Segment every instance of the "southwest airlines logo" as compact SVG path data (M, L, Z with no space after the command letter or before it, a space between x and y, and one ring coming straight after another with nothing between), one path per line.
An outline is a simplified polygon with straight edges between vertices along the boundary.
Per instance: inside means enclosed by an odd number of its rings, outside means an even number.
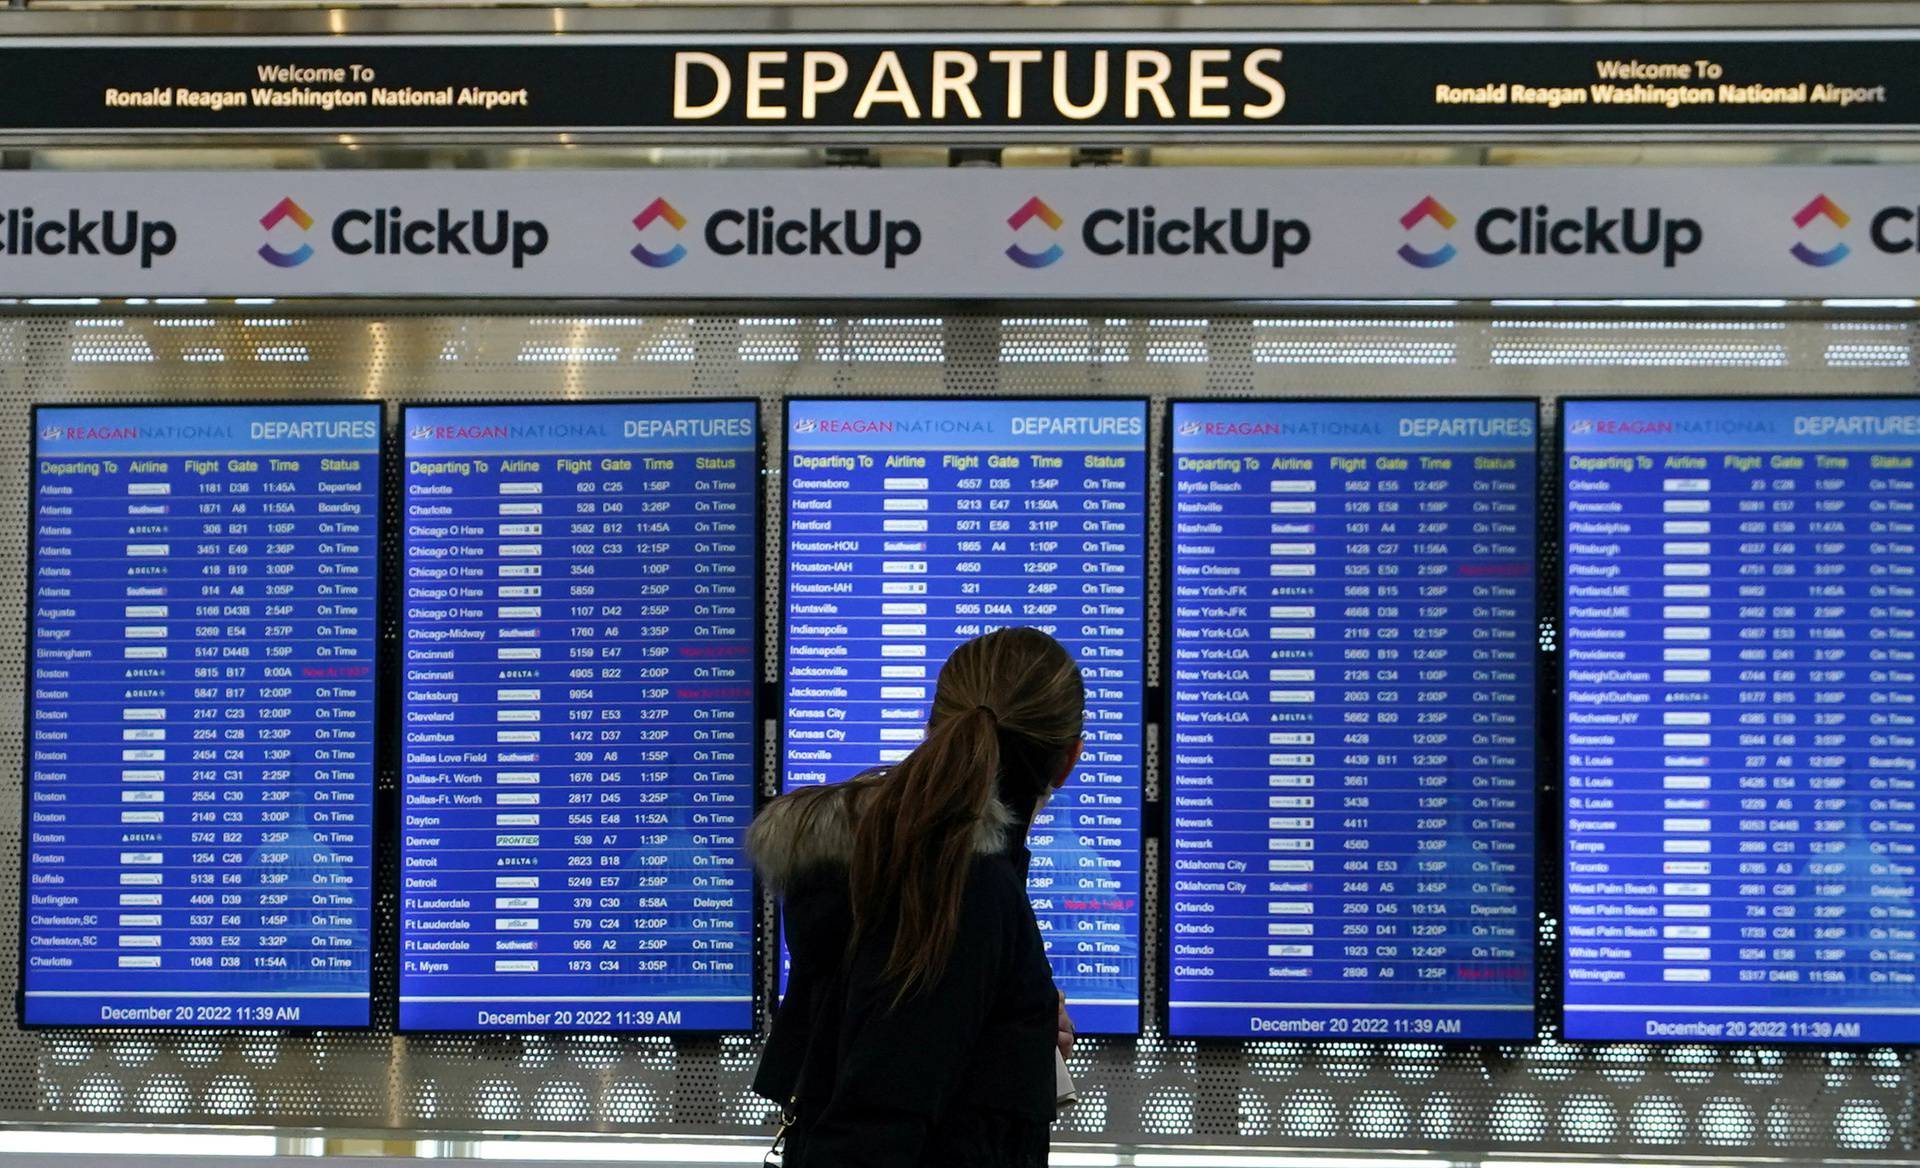
M657 198L632 220L636 230L644 232L655 220L664 220L677 233L687 226L687 219L664 198ZM636 260L651 268L666 268L676 264L687 256L685 245L677 243L665 251L654 251L646 247L644 243L636 243L630 252Z
M1038 218L1051 230L1057 232L1064 224L1062 217L1041 199L1034 195L1006 220L1013 230L1018 231L1033 219ZM1030 269L1045 268L1060 260L1064 254L1063 248L1057 242L1042 251L1032 252L1022 248L1016 243L1008 246L1005 253L1013 262Z
M304 232L310 230L316 221L289 196L279 201L260 221L262 228L270 232L283 220L290 219ZM276 249L269 243L263 243L257 253L268 263L281 268L299 267L313 257L314 249L310 244L304 243L294 250L284 252Z
M1793 220L1797 228L1804 229L1817 218L1824 217L1840 229L1844 229L1850 224L1850 216L1823 192L1795 213ZM1792 256L1804 264L1816 267L1826 267L1839 263L1850 254L1850 247L1843 241L1824 251L1816 251L1802 242L1795 242L1790 249Z
M1451 230L1457 223L1457 218L1432 195L1428 195L1399 218L1404 230L1411 231L1424 220L1431 219L1444 230ZM1435 268L1450 262L1458 253L1453 243L1446 243L1434 251L1420 251L1409 243L1400 245L1397 253L1401 259L1411 265L1425 269Z

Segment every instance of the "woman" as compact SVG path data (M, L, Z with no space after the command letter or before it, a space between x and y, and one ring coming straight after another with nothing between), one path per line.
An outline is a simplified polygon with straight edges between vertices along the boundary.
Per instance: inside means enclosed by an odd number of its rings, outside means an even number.
M1038 630L1012 627L966 642L941 667L925 741L901 762L843 784L800 790L770 802L749 831L748 847L763 877L784 902L784 936L792 959L788 986L754 1084L756 1092L780 1103L788 1117L785 1168L1026 1168L1045 1164L1056 1099L1054 1048L1069 1049L1072 1035L1025 888L1028 827L1080 758L1084 694L1079 668L1059 643Z

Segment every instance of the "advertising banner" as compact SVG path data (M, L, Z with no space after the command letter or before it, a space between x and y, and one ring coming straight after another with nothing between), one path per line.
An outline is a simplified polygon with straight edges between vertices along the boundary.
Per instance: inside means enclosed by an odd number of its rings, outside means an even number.
M0 133L545 133L734 136L813 130L899 140L927 132L1098 142L1166 134L1217 136L1383 131L1444 134L1541 130L1564 133L1886 128L1920 125L1920 32L1788 30L1682 35L1632 32L1498 33L1169 32L1151 35L932 34L191 38L14 38L0 44Z
M1182 299L1628 297L1884 297L1913 295L1920 272L1920 166L1813 168L1658 168L1022 169L538 171L19 173L0 179L0 295L413 296L709 299L796 298Z

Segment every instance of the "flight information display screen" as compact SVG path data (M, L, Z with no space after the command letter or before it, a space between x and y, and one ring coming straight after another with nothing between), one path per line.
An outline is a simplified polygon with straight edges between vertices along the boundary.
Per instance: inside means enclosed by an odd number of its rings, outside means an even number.
M731 401L408 408L405 415L399 1024L406 1029L736 1030L752 1027L754 883L741 849L754 804L758 622L757 405Z
M1072 778L1034 825L1029 888L1059 984L1083 1032L1132 1033L1138 1031L1147 448L1145 402L1137 400L837 400L789 401L786 468L784 780L787 786L839 781L904 757L922 738L939 667L960 643L1003 626L1033 626L1055 635L1082 665L1086 686L1085 753Z
M365 1026L369 1021L374 809L380 406L352 405L41 408L35 412L22 1019L26 1024L173 1026Z
M1178 1035L1410 1039L1523 1039L1533 1037L1537 595L1535 571L1537 403L1485 399L1471 402L1179 402L1172 407L1170 1028Z
M1920 1042L1920 728L1920 530L1920 399L1564 400L1565 540L1565 1018L1569 1038L1753 1042Z

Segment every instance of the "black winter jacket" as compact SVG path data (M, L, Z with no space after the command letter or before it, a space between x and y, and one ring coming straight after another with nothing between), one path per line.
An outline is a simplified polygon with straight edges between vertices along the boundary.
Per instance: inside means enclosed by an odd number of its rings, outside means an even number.
M802 839L787 798L768 804L749 834L749 847L762 874L783 898L784 936L792 958L788 986L754 1082L754 1091L785 1106L799 1086L798 1123L789 1140L786 1168L1035 1168L1045 1165L1055 1105L1054 1058L1057 994L1026 888L1025 827L1000 805L976 829L976 855L967 873L952 961L937 982L895 1007L896 986L881 974L893 938L876 932L849 956L852 919L848 882L854 788L824 806Z

